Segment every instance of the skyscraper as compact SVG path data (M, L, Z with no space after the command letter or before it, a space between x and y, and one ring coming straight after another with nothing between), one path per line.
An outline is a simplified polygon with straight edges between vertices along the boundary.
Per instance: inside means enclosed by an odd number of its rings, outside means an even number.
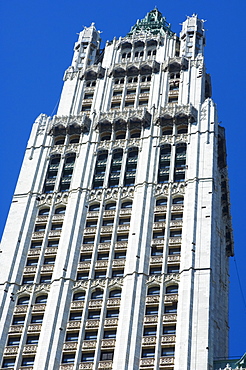
M170 26L158 10L154 9L134 25L126 36L107 42L104 49L100 50L100 33L93 24L82 31L75 45L72 63L64 75L64 84L57 115L52 117L41 114L34 123L16 189L2 242L0 281L1 285L1 324L0 331L2 368L44 370L97 369L129 370L150 369L180 370L213 369L213 359L227 357L228 341L228 258L233 252L224 130L218 123L216 107L211 98L211 80L205 69L204 57L205 35L203 23L195 14L186 18L179 37L173 33Z

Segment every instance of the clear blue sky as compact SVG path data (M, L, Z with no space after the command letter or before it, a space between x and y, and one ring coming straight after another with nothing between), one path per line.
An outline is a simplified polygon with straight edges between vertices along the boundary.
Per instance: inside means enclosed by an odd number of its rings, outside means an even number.
M186 15L198 14L200 18L207 20L206 24L207 34L206 59L207 72L211 74L213 87L213 98L218 105L219 119L226 128L229 172L230 176L231 198L235 245L235 254L243 291L246 298L246 275L245 271L246 251L244 236L246 199L243 195L245 190L245 144L244 139L246 135L245 112L245 67L246 53L244 37L245 27L246 3L241 0L209 0L205 1L189 0L163 1L157 0L113 1L51 0L13 0L0 2L1 37L0 80L1 92L1 144L0 148L2 175L0 184L1 203L0 230L1 234L6 218L32 124L39 113L54 114L61 90L64 70L70 65L73 52L73 45L77 38L77 33L94 22L99 30L103 31L102 36L103 42L126 34L138 18L143 18L147 12L157 6L172 26L173 32L180 33L180 23L186 19ZM230 312L230 355L241 356L246 350L246 308L243 301L237 278L234 259L232 257L231 262Z

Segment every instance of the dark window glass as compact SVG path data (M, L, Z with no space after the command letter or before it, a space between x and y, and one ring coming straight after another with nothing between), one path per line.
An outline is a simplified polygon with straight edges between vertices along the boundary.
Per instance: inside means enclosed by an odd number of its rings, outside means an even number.
M97 290L93 292L92 291L91 298L92 299L102 299L103 297L103 293L105 293L101 290Z
M23 296L25 297L20 297L17 302L17 305L28 305L30 298L29 296Z
M106 278L106 270L101 270L103 271L99 270L101 271L95 271L94 278L97 279L102 279Z
M107 310L106 315L107 318L117 318L119 315L119 309L113 309L111 310Z
M166 294L177 294L178 292L178 285L173 285L166 287Z
M107 330L109 331L104 331L104 336L102 337L107 338L116 338L116 330Z
M177 303L172 303L174 304L165 306L164 311L166 313L177 313Z
M15 363L15 358L6 358L3 360L2 367L3 368L7 368L14 367Z
M77 292L79 293L75 293L73 296L73 301L83 301L85 298L85 292Z
M20 336L10 336L7 343L8 346L15 346L19 345L20 341Z
M69 318L70 321L80 321L82 317L82 311L77 311L75 312L71 312Z
M156 202L156 206L160 206L167 205L167 198L160 198L162 199L158 199Z
M38 214L41 215L48 215L49 214L49 210L51 209L47 208L42 208L44 209L40 209Z
M109 253L98 253L97 260L108 260L109 256Z
M144 332L143 335L146 336L155 336L156 334L156 330L157 330L156 326L148 326L144 328Z
M166 325L168 326L163 326L163 335L172 335L176 334L176 326L174 325Z
M147 306L146 309L145 314L148 315L157 315L158 313L158 306Z
M41 275L40 278L40 284L45 283L50 283L51 281L52 275Z
M93 362L94 360L94 352L85 352L87 353L82 353L81 363L82 362Z
M93 340L97 339L97 333L98 335L97 331L87 331L89 332L85 332L85 340Z
M22 360L21 366L31 366L35 363L34 362L35 357L33 356L29 356L31 357L24 357Z
M124 269L120 269L116 270L112 270L112 275L113 279L115 277L123 277L124 273Z
M162 267L160 266L156 267L151 267L150 270L150 275L157 275L162 273Z
M155 350L154 348L151 348L147 349L143 349L142 352L142 358L153 358L155 354Z
M25 316L14 316L13 318L12 325L23 325L25 321Z
M124 202L121 204L121 208L124 208L122 209L127 208L132 208L132 202L130 201L126 201L128 202Z
M184 198L182 197L176 197L178 198L174 198L172 202L172 204L183 204L184 202Z
M32 259L28 259L26 265L27 266L37 266L38 262L38 258L34 258Z
M78 273L77 276L77 280L87 280L89 275L89 272L84 272L82 273Z
M55 214L64 214L66 210L66 207L62 206L64 207L59 207L55 209Z
M88 319L96 319L100 318L100 311L98 310L89 310L88 313Z
M31 318L31 323L42 323L43 321L43 315L33 315Z
M167 271L167 273L171 273L169 274L174 273L179 273L179 265L170 265L172 266L168 266Z
M80 262L89 261L91 261L92 255L93 254L81 254L80 257Z
M148 295L159 295L160 293L160 287L158 286L153 286L155 287L150 287L148 290L147 296Z
M75 354L73 353L69 353L71 354L63 354L62 361L62 363L67 363L65 364L69 363L67 364L71 363L74 363L75 358Z
M162 348L161 356L162 355L163 357L168 356L174 356L175 350L175 348L173 347L166 347Z
M116 252L114 255L114 259L125 259L126 257L126 252L124 251L120 251L122 252Z
M121 291L120 289L117 289L110 291L109 296L111 298L120 298L121 296Z
M105 209L108 210L115 210L116 208L116 204L117 203L114 202L106 204Z
M33 284L34 280L34 276L26 276L28 277L23 277L22 285L23 284Z
M39 295L41 296L37 296L35 302L36 303L44 304L47 303L47 297L49 296L45 295Z
M38 344L39 336L40 335L28 335L27 338L26 343L29 344Z
M77 342L78 338L79 332L68 332L66 335L66 339L64 340L68 341L72 341Z
M106 352L101 352L101 358L100 356L101 361L112 361L113 359L114 352L112 351L108 351Z

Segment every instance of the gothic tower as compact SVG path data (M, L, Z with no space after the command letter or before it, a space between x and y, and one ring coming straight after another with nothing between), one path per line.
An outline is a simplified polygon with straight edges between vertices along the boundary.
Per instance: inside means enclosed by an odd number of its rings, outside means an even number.
M193 15L183 22L180 36L176 35L158 10L154 9L134 25L126 36L107 42L104 49L100 49L100 34L93 23L81 32L75 45L72 63L64 74L64 85L57 114L51 118L42 113L34 122L6 226L1 247L0 293L1 305L0 348L1 368L30 370L110 369L117 370L212 370L214 358L228 356L228 257L233 255L233 246L229 200L224 129L219 125L215 105L211 97L211 80L205 69L204 54L205 38L204 21Z

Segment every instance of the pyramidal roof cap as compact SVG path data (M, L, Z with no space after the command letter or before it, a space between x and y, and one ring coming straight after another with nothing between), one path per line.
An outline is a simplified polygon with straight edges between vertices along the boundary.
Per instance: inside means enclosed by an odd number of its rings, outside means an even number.
M144 18L140 20L137 20L136 25L132 26L130 31L127 35L127 36L131 36L135 34L139 34L148 33L156 35L160 34L162 35L166 33L167 33L171 35L175 34L171 31L171 26L170 24L166 22L166 18L162 16L162 13L156 8L155 7L152 11L148 12Z

